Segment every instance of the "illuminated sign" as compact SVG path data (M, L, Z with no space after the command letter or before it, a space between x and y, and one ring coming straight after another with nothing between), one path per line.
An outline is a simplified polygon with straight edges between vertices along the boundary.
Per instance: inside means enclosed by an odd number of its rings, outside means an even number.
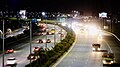
M105 12L101 12L103 13L99 13L99 17L106 18L107 18L107 13Z
M26 10L20 10L19 15L20 15L20 19L27 19L26 14Z
M42 20L41 19L37 19L38 22Z

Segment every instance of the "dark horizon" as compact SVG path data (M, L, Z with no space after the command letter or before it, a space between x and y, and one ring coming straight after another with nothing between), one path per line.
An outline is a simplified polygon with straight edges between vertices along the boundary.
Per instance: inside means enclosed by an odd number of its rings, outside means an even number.
M30 0L32 1L28 0L0 0L0 10L18 10L25 9L29 11L52 11L56 12L54 11L59 12L57 11L64 12L71 12L72 10L76 10L81 11L90 12L94 13L103 11L108 12L115 12L120 10L119 3L119 2L111 0L69 0L71 1L67 0Z

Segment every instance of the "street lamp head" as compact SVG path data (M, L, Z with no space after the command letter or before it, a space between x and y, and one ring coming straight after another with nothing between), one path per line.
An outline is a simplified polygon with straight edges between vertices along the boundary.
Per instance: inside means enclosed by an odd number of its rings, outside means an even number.
M45 16L45 12L42 12L42 15Z

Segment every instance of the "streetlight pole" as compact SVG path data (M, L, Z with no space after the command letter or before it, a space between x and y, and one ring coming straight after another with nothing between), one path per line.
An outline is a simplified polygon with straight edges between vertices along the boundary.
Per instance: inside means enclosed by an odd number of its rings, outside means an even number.
M71 23L71 34L72 32L72 21Z
M4 67L4 53L5 55L4 51L5 53L4 48L4 18L3 20L3 53L2 51L3 55L3 67Z
M47 23L46 19L47 21L45 12L42 12L42 15L45 19L46 26L48 27ZM46 40L45 45L45 49L47 49L47 28L46 30Z
M112 27L112 20L110 23L110 32L113 32Z
M54 34L54 47L56 44L56 33L55 35L56 32L56 28L55 30L56 27L55 26L56 22L54 22L54 31L55 29Z
M47 34L46 35L46 40L45 47L47 50ZM47 21L44 21L46 22L46 25L48 28ZM47 32L47 31L46 29L46 34Z
M61 29L60 40L61 42L62 38L61 36L62 34L62 27Z
M32 52L32 24L30 19L30 28L29 26L30 30L30 55ZM30 60L30 67L31 65L31 58Z

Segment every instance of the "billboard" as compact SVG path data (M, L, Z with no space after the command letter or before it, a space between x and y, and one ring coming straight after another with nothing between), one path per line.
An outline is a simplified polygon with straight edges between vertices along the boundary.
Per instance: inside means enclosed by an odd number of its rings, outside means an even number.
M20 10L19 15L20 15L20 19L27 19L26 14L26 10Z
M105 12L101 12L103 13L99 13L99 17L103 18L107 18L107 13Z

